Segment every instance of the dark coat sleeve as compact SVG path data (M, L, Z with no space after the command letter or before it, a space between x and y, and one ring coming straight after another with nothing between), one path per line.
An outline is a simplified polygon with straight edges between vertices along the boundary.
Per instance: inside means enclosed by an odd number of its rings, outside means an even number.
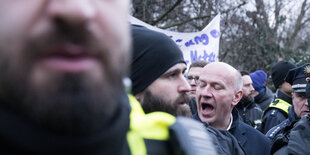
M276 109L272 109L268 111L266 111L266 112L263 117L263 118L260 130L263 134L265 134L273 127L279 124L287 118L278 110Z
M239 120L239 124L236 127L236 128L232 134L234 135L244 149L247 154L248 155L266 155L270 154L271 145L271 141L264 135L257 130L250 126L240 121Z

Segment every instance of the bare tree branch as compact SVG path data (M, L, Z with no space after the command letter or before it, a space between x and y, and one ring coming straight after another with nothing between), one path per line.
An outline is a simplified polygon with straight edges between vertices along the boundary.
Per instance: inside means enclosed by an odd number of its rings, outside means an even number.
M273 31L277 30L281 21L280 20L280 11L282 7L282 2L280 1L275 1L275 8L274 12L275 16L275 26L273 30L275 30Z
M205 16L200 16L192 18L189 19L181 22L165 26L161 27L158 27L162 29L167 29L173 27L182 25L192 21L206 18L209 18L216 15L203 15ZM230 9L228 9L222 12L222 14L226 14L233 10L234 10L241 7L247 3L244 0L242 3L235 7Z
M170 8L157 19L156 20L151 22L151 25L154 25L161 21L163 18L164 20L164 16L165 17L179 5L183 0L177 0L175 4L174 2L174 5Z
M291 36L290 35L290 40L287 45L289 46L287 47L290 47L294 41L298 33L302 28L303 24L302 26L302 21L305 15L306 10L305 9L307 5L307 0L304 0L301 7L300 14L299 14L297 19L295 23L294 30Z
M159 27L159 28L163 29L167 29L172 27L179 26L192 21L206 18L210 18L212 16L210 15L205 15L207 16L202 16L188 19L188 20L183 21L179 23L172 24L167 26Z

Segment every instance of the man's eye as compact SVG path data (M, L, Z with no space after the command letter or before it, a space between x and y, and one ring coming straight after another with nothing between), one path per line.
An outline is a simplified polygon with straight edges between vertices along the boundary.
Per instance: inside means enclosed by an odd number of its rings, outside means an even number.
M199 78L198 76L188 76L187 79L190 80L195 80L196 82L200 79Z
M305 93L299 93L296 95L300 98L304 98L302 99L307 98Z
M198 87L202 88L206 86L206 84L205 83L198 80L197 84L198 86Z
M169 77L173 77L172 78L178 75L175 73L173 73L169 75Z
M222 87L219 85L214 85L214 89L216 90L220 90Z

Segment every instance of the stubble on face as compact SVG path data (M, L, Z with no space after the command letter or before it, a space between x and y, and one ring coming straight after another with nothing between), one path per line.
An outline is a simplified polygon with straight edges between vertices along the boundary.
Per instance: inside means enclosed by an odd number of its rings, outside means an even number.
M174 101L166 101L163 99L153 94L148 90L145 90L144 94L143 95L142 107L145 113L148 113L158 111L166 112L170 114L175 116L179 116L192 117L192 114L189 105L190 97L185 93L180 94L180 96ZM180 105L180 103L185 103L182 105Z
M248 103L250 102L253 103L254 101L253 93L248 93L250 94L243 94L242 99L241 100L245 102L249 102Z

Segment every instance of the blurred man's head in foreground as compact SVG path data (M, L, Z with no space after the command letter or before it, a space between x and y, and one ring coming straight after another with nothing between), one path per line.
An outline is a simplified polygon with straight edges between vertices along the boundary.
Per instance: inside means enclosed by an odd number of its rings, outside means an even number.
M128 22L127 18L129 6L129 1L116 0L112 1L104 0L44 0L16 1L0 1L0 67L1 71L0 78L0 94L1 106L5 107L44 127L61 132L75 131L82 132L95 129L99 126L105 126L114 115L119 105L119 96L122 91L122 79L127 72L130 44Z

